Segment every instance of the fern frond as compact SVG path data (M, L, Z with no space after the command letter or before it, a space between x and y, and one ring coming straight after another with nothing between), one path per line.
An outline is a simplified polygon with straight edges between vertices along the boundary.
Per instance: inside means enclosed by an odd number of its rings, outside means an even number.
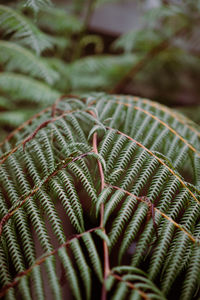
M5 70L9 72L14 71L19 71L23 73L28 74L33 77L42 79L46 82L51 85L59 79L59 74L51 68L45 60L37 56L30 51L21 46L11 42L0 41L0 63L3 65Z
M126 197L128 198L124 201L120 212L113 223L112 228L110 235L110 239L113 246L114 245L122 232L123 229L126 224L127 223L129 222L132 215L133 210L137 203L137 199L132 197Z
M15 74L13 73L6 72L0 74L0 86L1 92L7 94L15 100L27 100L33 103L41 104L46 105L51 104L60 96L59 92L50 88L49 86L34 79L28 78L24 75Z
M38 16L38 20L37 21L39 26L44 29L48 29L50 31L54 33L61 34L70 35L75 33L79 33L83 28L82 22L76 17L70 14L66 11L63 9L61 9L53 7L46 6L42 8L44 9L40 9ZM53 18L54 22L51 22Z
M66 195L64 190L58 181L53 180L50 182L52 189L52 190L56 189L60 200L62 202L63 206L65 209L67 214L70 218L70 220L72 224L76 229L78 232L82 232L83 230L83 228L81 228L79 220L77 216L75 214L72 205Z
M83 241L84 241L88 251L88 253L90 257L91 262L95 272L101 282L102 282L103 278L102 266L100 258L98 253L94 242L92 238L90 233L85 233L87 234L83 235Z
M74 239L70 245L71 248L74 256L74 258L78 266L78 270L79 268L81 278L82 278L85 289L86 299L90 299L91 297L91 277L90 270L87 264L82 251L79 241L76 239Z
M113 46L115 50L116 49L122 49L126 53L131 53L131 52L140 50L140 53L148 51L154 46L158 43L161 42L161 37L159 37L158 33L152 30L132 30L122 35L114 42Z
M0 247L0 262L1 270L0 279L3 285L6 285L10 283L11 281L11 277L9 273L8 261L6 256L2 247ZM14 298L14 291L15 290L11 289L8 291L7 298L10 299Z
M52 250L52 246L51 246L50 242L44 222L41 217L41 213L37 211L37 206L33 198L28 202L26 204L26 208L27 210L34 227L38 235L38 239L39 239L42 247L48 252ZM46 267L48 278L51 284L52 291L55 297L59 299L61 299L60 289L59 282L56 275L55 268L55 261L51 259L50 259L46 261ZM16 176L18 179L20 183L19 188L25 193L30 186L28 182L25 178L23 173L21 167L14 157L10 157L8 160L7 164L9 165L10 163L15 162L15 168L11 171L10 176ZM27 279L25 278L24 278L19 281L23 282ZM27 239L26 242L27 244Z
M0 251L2 270L0 277L2 288L0 295L16 299L19 294L22 299L31 299L32 295L44 300L47 295L46 287L48 285L54 299L62 299L62 282L67 283L66 291L76 299L92 299L94 295L98 299L102 297L100 290L111 299L165 299L172 296L177 284L180 289L179 299L189 300L194 296L199 285L199 220L200 216L199 169L199 128L180 115L148 100L127 96L108 95L95 93L90 95L60 97L54 105L45 109L12 133L1 145L0 178ZM11 80L17 75L2 75ZM51 100L55 94L49 89ZM61 279L58 268L62 270ZM40 99L35 96L34 100Z
M89 175L88 179L86 175L82 168L77 165L78 164L74 164L70 166L70 168L77 177L78 178L79 178L88 194L91 198L94 203L96 203L97 199L96 192L92 178ZM90 174L88 171L88 175Z
M147 274L139 269L133 267L125 266L121 265L123 266L118 267L114 267L111 274L115 279L119 281L118 289L114 290L114 295L112 299L120 299L119 294L124 300L125 296L125 294L128 299L138 299L138 295L139 296L145 299L147 298L150 299L166 299L163 293L156 287L152 281L147 278ZM128 297L127 292L129 291L132 290L130 297ZM111 283L114 284L114 281Z
M59 174L59 176L61 180L64 184L69 198L73 209L76 213L79 220L80 226L82 229L83 231L84 227L83 213L82 209L81 204L76 191L75 188L72 177L68 174L63 171L62 170Z
M181 236L179 239L179 247L176 251L175 253L173 250L173 258L169 261L167 260L170 265L168 265L167 269L163 275L163 277L165 277L166 278L162 280L162 289L165 294L167 294L168 293L173 282L173 279L175 275L177 278L177 275L180 271L183 259L184 259L185 251L185 250L188 246L188 242L189 242L188 238L182 235ZM173 272L173 276L172 274Z
M6 6L0 5L0 20L1 18L0 25L1 30L4 34L4 36L8 36L9 35L13 41L16 41L25 46L30 47L35 51L38 56L43 50L48 49L52 47L52 45L48 38L48 36L43 33L33 24L24 16L21 13L14 10Z
M77 91L81 91L86 92L84 91L101 90L107 90L121 78L127 71L130 67L136 60L135 56L131 55L119 56L103 56L97 55L93 57L88 57L80 59L70 65L71 85L73 90Z
M67 277L69 282L70 283L72 292L76 299L81 300L81 292L78 281L77 275L75 270L73 266L70 258L68 254L67 253L66 249L62 247L58 250L58 254L59 256L65 271Z
M24 211L18 211L16 214L16 218L20 218L17 226L19 234L21 238L22 244L24 248L24 255L22 256L20 252L20 249L18 245L18 241L15 236L15 233L11 224L10 223L5 233L5 243L9 243L9 252L7 252L7 255L11 255L14 254L14 259L12 259L12 262L16 271L21 273L25 269L24 262L25 257L29 264L33 264L35 257L35 252L31 236L30 230L28 226L27 218L25 215ZM1 174L7 184L8 189L7 190L9 194L12 194L12 202L17 196L17 192L13 185L7 182L6 175L6 171L1 170ZM39 281L35 291L37 295L43 294L42 292L41 283L42 279L41 278L41 274L39 270L35 270L33 277L33 281ZM31 298L27 280L25 278L20 285L21 294L25 300L27 296L31 300ZM4 273L1 281L8 285L11 281L8 274ZM1 198L1 212L6 212L7 210L6 206L4 203L3 198ZM6 264L5 264L2 270L6 268ZM8 293L12 295L12 290ZM23 295L23 291L25 292Z
M16 127L20 125L20 124L24 122L31 117L34 111L34 110L28 109L27 110L23 110L17 111L19 110L11 111L0 112L0 124L4 125L8 125L12 127ZM37 110L35 110L35 112L36 114Z
M41 189L41 190L37 192L35 197L40 199L41 206L42 208L45 212L48 217L48 218L52 225L52 228L54 232L60 243L64 243L65 241L65 236L63 231L61 222L55 210L55 206L52 200L46 191ZM29 154L28 153L26 157L25 158L26 165L28 169L29 173L32 177L35 183L35 184L39 184L41 180L42 179L38 169L34 164L35 162Z
M182 300L183 299L187 299L191 298L194 292L195 288L197 289L199 289L200 281L199 283L200 265L200 249L199 244L195 245L194 245L191 250L193 259L190 259L188 265L186 275L184 280L183 287L181 295ZM199 225L198 225L195 233L198 238L200 237Z
M134 214L134 216L131 221L130 221L124 234L122 245L121 244L119 255L119 261L121 261L123 255L128 248L131 244L132 241L134 241L137 234L141 225L145 218L147 213L147 207L143 205L145 204L140 204L140 206Z
M171 110L165 106L161 104L151 101L147 99L141 99L137 97L123 96L115 96L115 100L114 98L112 102L115 103L120 103L127 107L131 107L133 108L135 106L143 108L148 111L149 111L156 116L165 122L170 123L173 129L174 127L184 138L186 133L187 134L186 138L189 139L191 138L189 137L195 135L196 137L200 137L199 128L200 127L190 120L185 116L181 114L176 111ZM183 134L183 128L185 132L184 136ZM142 116L141 112L140 115ZM133 116L134 118L134 113ZM135 122L135 117L134 120Z

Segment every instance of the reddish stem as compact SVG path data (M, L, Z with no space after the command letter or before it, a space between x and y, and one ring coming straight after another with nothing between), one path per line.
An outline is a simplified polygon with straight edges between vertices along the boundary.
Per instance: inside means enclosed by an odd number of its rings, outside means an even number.
M109 259L109 255L108 246L105 240L103 242L104 260L104 279L102 287L102 291L101 300L106 300L107 296L106 285L105 286L106 280L107 278L110 273ZM103 169L101 162L98 159L98 164L101 181L101 192L105 187L105 183ZM104 227L103 228L104 210L104 203L101 204L100 213L100 226L105 234L106 234L106 231ZM93 149L94 153L98 154L97 143L97 133L95 132L93 136ZM93 112L90 112L92 115L96 117Z

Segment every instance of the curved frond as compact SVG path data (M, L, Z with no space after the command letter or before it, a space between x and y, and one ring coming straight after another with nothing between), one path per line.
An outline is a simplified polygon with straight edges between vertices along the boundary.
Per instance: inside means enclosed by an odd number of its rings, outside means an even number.
M199 152L200 146L199 127L180 115L149 100L128 96L109 95L94 93L90 95L59 97L55 104L37 114L7 137L1 145L0 178L0 254L2 271L0 275L1 286L0 296L15 299L19 296L23 299L39 298L44 300L51 293L54 299L68 299L70 294L76 299L101 299L107 294L107 299L171 299L175 294L178 299L189 300L196 296L199 286L199 273L200 269L199 250L200 191L199 186ZM37 96L36 86L46 89L45 85L33 80L35 89L26 91L31 101L43 101ZM0 75L5 80L1 90L7 92L6 82L16 79L17 75L5 74ZM49 88L49 103L57 98L59 93ZM23 75L19 75L21 82L29 83ZM20 90L15 98L20 99Z
M42 28L47 29L54 33L61 34L66 34L66 32L69 36L70 34L79 33L83 28L82 22L76 17L71 15L66 11L64 9L60 9L55 7L46 6L42 8L44 9L40 9L38 16L38 21L37 19L38 25ZM51 22L53 18L54 22Z
M30 102L31 103L42 104L47 106L48 104L52 104L58 97L59 99L60 94L58 91L54 90L44 83L39 82L38 80L29 78L26 76L13 73L6 72L4 73L0 73L0 86L1 92L7 94L16 101L17 100L25 100Z
M47 35L46 35L42 32L32 23L24 16L19 12L8 7L3 5L0 5L0 26L1 30L4 34L4 36L8 36L9 35L13 41L16 41L23 45L27 47L31 47L38 55L44 50L52 47L52 45Z
M16 127L20 125L20 124L24 122L32 116L33 112L33 110L29 109L25 110L20 110L0 112L0 124L4 125L8 125L12 127ZM8 103L11 101L7 101ZM9 105L12 106L12 105L13 104ZM37 112L37 110L34 111Z
M132 55L118 56L111 56L113 55L105 56L96 55L76 60L73 64L72 62L70 66L71 84L73 90L82 91L103 90L107 90L121 78L127 71L136 60L136 57Z
M39 78L51 85L59 79L59 74L51 68L45 60L37 56L30 51L21 46L11 42L0 41L0 63L3 65L5 70L9 72L14 71L19 71L23 73L28 74L33 77Z

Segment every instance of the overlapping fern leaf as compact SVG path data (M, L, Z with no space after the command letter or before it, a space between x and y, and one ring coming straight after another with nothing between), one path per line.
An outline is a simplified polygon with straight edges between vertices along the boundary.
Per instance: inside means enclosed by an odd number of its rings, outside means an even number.
M59 95L58 90L68 93L70 88L63 74L63 69L65 69L65 64L62 60L62 56L71 43L70 39L74 32L78 33L81 29L81 23L75 16L68 19L66 11L51 8L51 0L28 0L17 3L10 2L6 5L0 5L0 65L1 71L0 86L0 94L1 98L0 105L0 122L2 126L0 130L1 140L8 131L28 119L32 110L32 115L43 107L53 103ZM47 28L42 29L43 24L38 24L41 17L45 24L45 15L48 23L50 18L56 20L58 24L53 33ZM49 62L52 56L57 57L59 64ZM66 25L69 30L66 35ZM16 118L13 118L13 114L16 114ZM63 20L67 19L67 24ZM62 14L62 21L60 18Z
M94 51L96 54L98 48L103 49L103 41L99 36L91 35L84 35L82 39L78 42L77 37L83 30L83 22L78 19L77 16L69 14L67 10L56 7L52 7L49 0L32 0L30 1L20 1L18 6L14 5L0 5L0 14L1 18L0 23L1 38L0 43L0 65L2 73L0 75L0 122L1 126L0 131L1 140L12 129L28 119L31 113L37 113L40 109L53 103L58 96L62 93L86 92L96 90L101 90L105 91L110 90L136 61L136 57L132 54L124 55L93 55L89 57L79 57L84 54L84 50L88 44L94 44ZM77 45L77 53L73 54L74 50L75 44ZM50 22L53 18L54 22Z
M127 70L129 70L133 64L135 64L138 60L136 56L131 54L130 55L102 55L86 57L79 59L72 63L71 63L69 67L71 83L71 88L76 91L81 91L83 92L95 90L95 91L102 90L107 91L118 82L118 80L126 74Z
M68 299L72 298L79 299L130 299L198 299L200 266L199 256L200 242L199 237L200 205L199 174L200 166L200 136L199 127L185 117L157 103L131 96L111 96L100 93L81 96L68 96L58 99L54 105L39 113L8 136L1 145L0 188L0 199L1 217L0 226L1 244L0 248L1 262L0 280L1 284L0 296L10 299Z
M32 77L35 77L41 79L47 83L51 85L59 79L59 74L51 68L45 60L36 56L36 55L29 50L14 43L5 41L0 41L0 63L4 66L5 70L15 72L20 71L23 73L27 74Z
M67 13L67 11L63 9L54 7L44 6L39 12L37 22L40 28L47 29L51 32L55 34L59 34L70 35L74 33L78 33L83 29L83 25L81 21L76 17ZM51 22L53 18L54 22Z
M40 54L44 49L50 48L53 46L49 39L48 40L48 36L43 33L27 18L21 14L17 11L9 7L2 5L0 5L0 26L2 33L3 31L4 36L8 36L9 35L12 40L17 42L28 47L30 47L34 50L36 54Z

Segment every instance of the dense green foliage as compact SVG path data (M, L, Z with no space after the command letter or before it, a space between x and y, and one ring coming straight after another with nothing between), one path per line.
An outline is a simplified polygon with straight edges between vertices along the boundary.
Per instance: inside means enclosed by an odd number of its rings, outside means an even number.
M195 29L199 23L198 13L200 9L199 1L184 1L181 5L173 1L167 5L161 5L150 10L145 10L145 1L139 2L145 13L143 22L139 30L130 31L119 37L111 46L109 53L104 51L104 41L100 35L89 34L87 16L90 16L95 8L110 1L82 1L78 0L67 3L62 7L54 7L50 0L2 1L0 7L0 67L2 72L0 76L0 115L1 135L3 135L3 128L8 131L28 118L32 114L56 100L57 96L64 93L98 91L112 91L118 82L153 49L163 41L167 40L167 46L155 56L148 59L141 70L129 78L129 85L125 84L118 93L128 92L156 98L160 101L173 100L187 95L187 91L191 91L191 98L199 94L199 84L195 84L195 79L199 73L199 58L195 46ZM85 19L78 18L88 6L88 12ZM183 27L183 32L177 37L174 31Z
M182 5L177 1L166 1L146 13L141 28L122 35L111 46L109 54L104 52L104 41L101 35L88 34L88 22L94 8L110 0L87 1L86 19L79 18L85 8L86 1L76 0L62 7L54 7L50 0L29 0L25 1L0 1L0 130L1 140L6 133L26 120L33 117L9 135L0 145L0 295L6 299L106 299L106 293L108 299L174 299L187 300L199 298L200 270L200 140L199 127L185 117L163 106L147 100L129 96L115 96L95 92L100 91L114 92L133 91L136 86L156 88L158 94L172 100L177 91L190 86L190 79L199 74L199 58L192 44L196 33L194 28L199 22L200 1L183 1Z
M65 97L20 127L1 144L0 188L1 240L0 248L1 264L0 280L2 288L0 295L8 299L70 299L71 292L75 299L101 299L101 293L107 293L108 299L178 299L183 300L198 299L200 266L200 140L199 127L183 116L163 106L151 101L128 96L114 96L93 93L89 95Z

